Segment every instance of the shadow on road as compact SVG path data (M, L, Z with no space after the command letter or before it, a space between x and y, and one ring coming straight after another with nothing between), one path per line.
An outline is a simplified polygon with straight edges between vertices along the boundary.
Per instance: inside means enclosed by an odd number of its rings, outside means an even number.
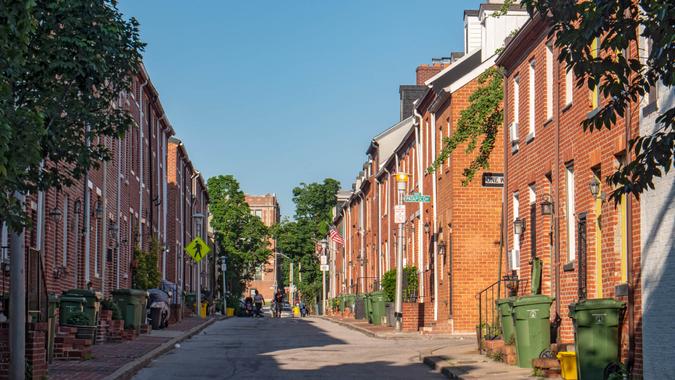
M150 366L139 373L135 379L174 379L179 378L202 379L235 379L258 378L289 379L306 378L413 379L438 378L425 365L413 363L412 352L404 360L391 353L396 351L395 342L372 339L344 328L338 332L349 336L348 340L339 339L318 327L318 323L330 323L307 319L261 319L235 318L214 324L202 333L187 341L179 348L152 362Z

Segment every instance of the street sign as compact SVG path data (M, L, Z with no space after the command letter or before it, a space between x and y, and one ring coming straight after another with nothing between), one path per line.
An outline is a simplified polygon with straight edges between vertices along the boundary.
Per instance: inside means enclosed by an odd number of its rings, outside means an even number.
M326 265L328 260L327 259L327 255L321 255L320 258L320 264L322 265Z
M482 174L482 187L504 187L504 173L494 173L486 172Z
M405 205L395 205L395 211L394 209L395 215L395 223L400 224L401 224L405 223L406 219L406 212Z
M321 264L323 265L320 265L320 268L322 272L326 272L329 271L329 265L325 264Z
M189 243L185 249L188 254L197 262L201 261L211 250L205 242L201 238L197 237L193 241Z
M403 197L403 201L407 203L416 203L420 202L427 203L431 201L431 196L429 195L425 195L415 192L410 195L406 195Z

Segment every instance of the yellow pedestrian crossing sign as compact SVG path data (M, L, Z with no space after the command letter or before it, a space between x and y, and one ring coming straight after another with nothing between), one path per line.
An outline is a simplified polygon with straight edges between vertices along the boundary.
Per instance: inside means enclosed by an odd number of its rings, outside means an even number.
M211 250L205 242L201 238L197 237L193 241L189 243L185 249L188 254L197 262L201 261Z

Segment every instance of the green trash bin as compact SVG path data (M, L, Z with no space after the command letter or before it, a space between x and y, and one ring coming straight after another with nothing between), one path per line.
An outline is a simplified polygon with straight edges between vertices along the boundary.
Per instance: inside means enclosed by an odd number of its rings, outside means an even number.
M97 325L100 308L100 293L87 289L71 289L63 292L63 296L79 297L83 297L86 301L84 307L84 314L88 317L90 321L92 326Z
M338 300L339 302L339 309L341 313L344 312L345 306L345 297L343 296L339 296Z
M133 328L137 331L140 331L140 327L144 322L146 313L145 308L148 296L146 290L128 289L117 289L112 292L113 300L118 306L123 316L125 323L125 329Z
M385 305L387 301L387 297L385 292L381 291L371 293L371 305L372 323L375 325L381 325L384 317L386 313L385 309Z
M365 314L365 318L368 322L372 324L373 323L372 318L372 303L371 294L367 293L364 296Z
M83 297L67 296L61 296L59 302L60 303L59 318L60 324L67 324L70 318L70 316L76 313L80 313L84 311L84 306L87 300Z
M575 341L575 347L579 379L603 379L604 371L609 364L619 362L620 358L620 331L621 319L625 310L625 303L611 299L589 299L570 305L570 316L574 321Z
M196 293L186 293L185 296L185 301L186 307L190 310L194 312L196 312Z
M513 303L513 315L515 330L516 349L518 356L518 366L522 368L532 368L532 359L538 358L542 352L550 347L550 308L553 298L543 295L531 295L517 298Z
M506 298L496 300L496 305L499 312L500 319L502 331L502 337L505 344L511 344L515 343L515 332L513 316L513 303L516 299L516 297L510 297Z

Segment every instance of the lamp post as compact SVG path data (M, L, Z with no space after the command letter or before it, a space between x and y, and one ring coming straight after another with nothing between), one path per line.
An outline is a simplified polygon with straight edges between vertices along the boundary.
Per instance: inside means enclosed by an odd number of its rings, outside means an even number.
M201 318L201 259L197 264L197 279L196 302L196 311L199 318ZM202 220L205 216L201 213L197 212L192 215L192 216L196 223L197 229L197 236L201 238L202 232L201 233L202 225Z
M401 331L402 327L402 304L403 271L403 256L404 232L405 214L402 220L395 220L398 224L398 240L396 258L396 285L395 308L395 327L396 331ZM398 196L397 208L403 208L403 198L405 194L408 178L408 174L400 172L395 175L397 184Z
M325 275L326 271L322 270L322 313L325 317L326 301L325 297L326 293L326 280ZM326 239L322 239L320 243L321 243L322 251L322 256L326 257L327 255L328 244ZM325 260L321 260L321 264L324 265Z

